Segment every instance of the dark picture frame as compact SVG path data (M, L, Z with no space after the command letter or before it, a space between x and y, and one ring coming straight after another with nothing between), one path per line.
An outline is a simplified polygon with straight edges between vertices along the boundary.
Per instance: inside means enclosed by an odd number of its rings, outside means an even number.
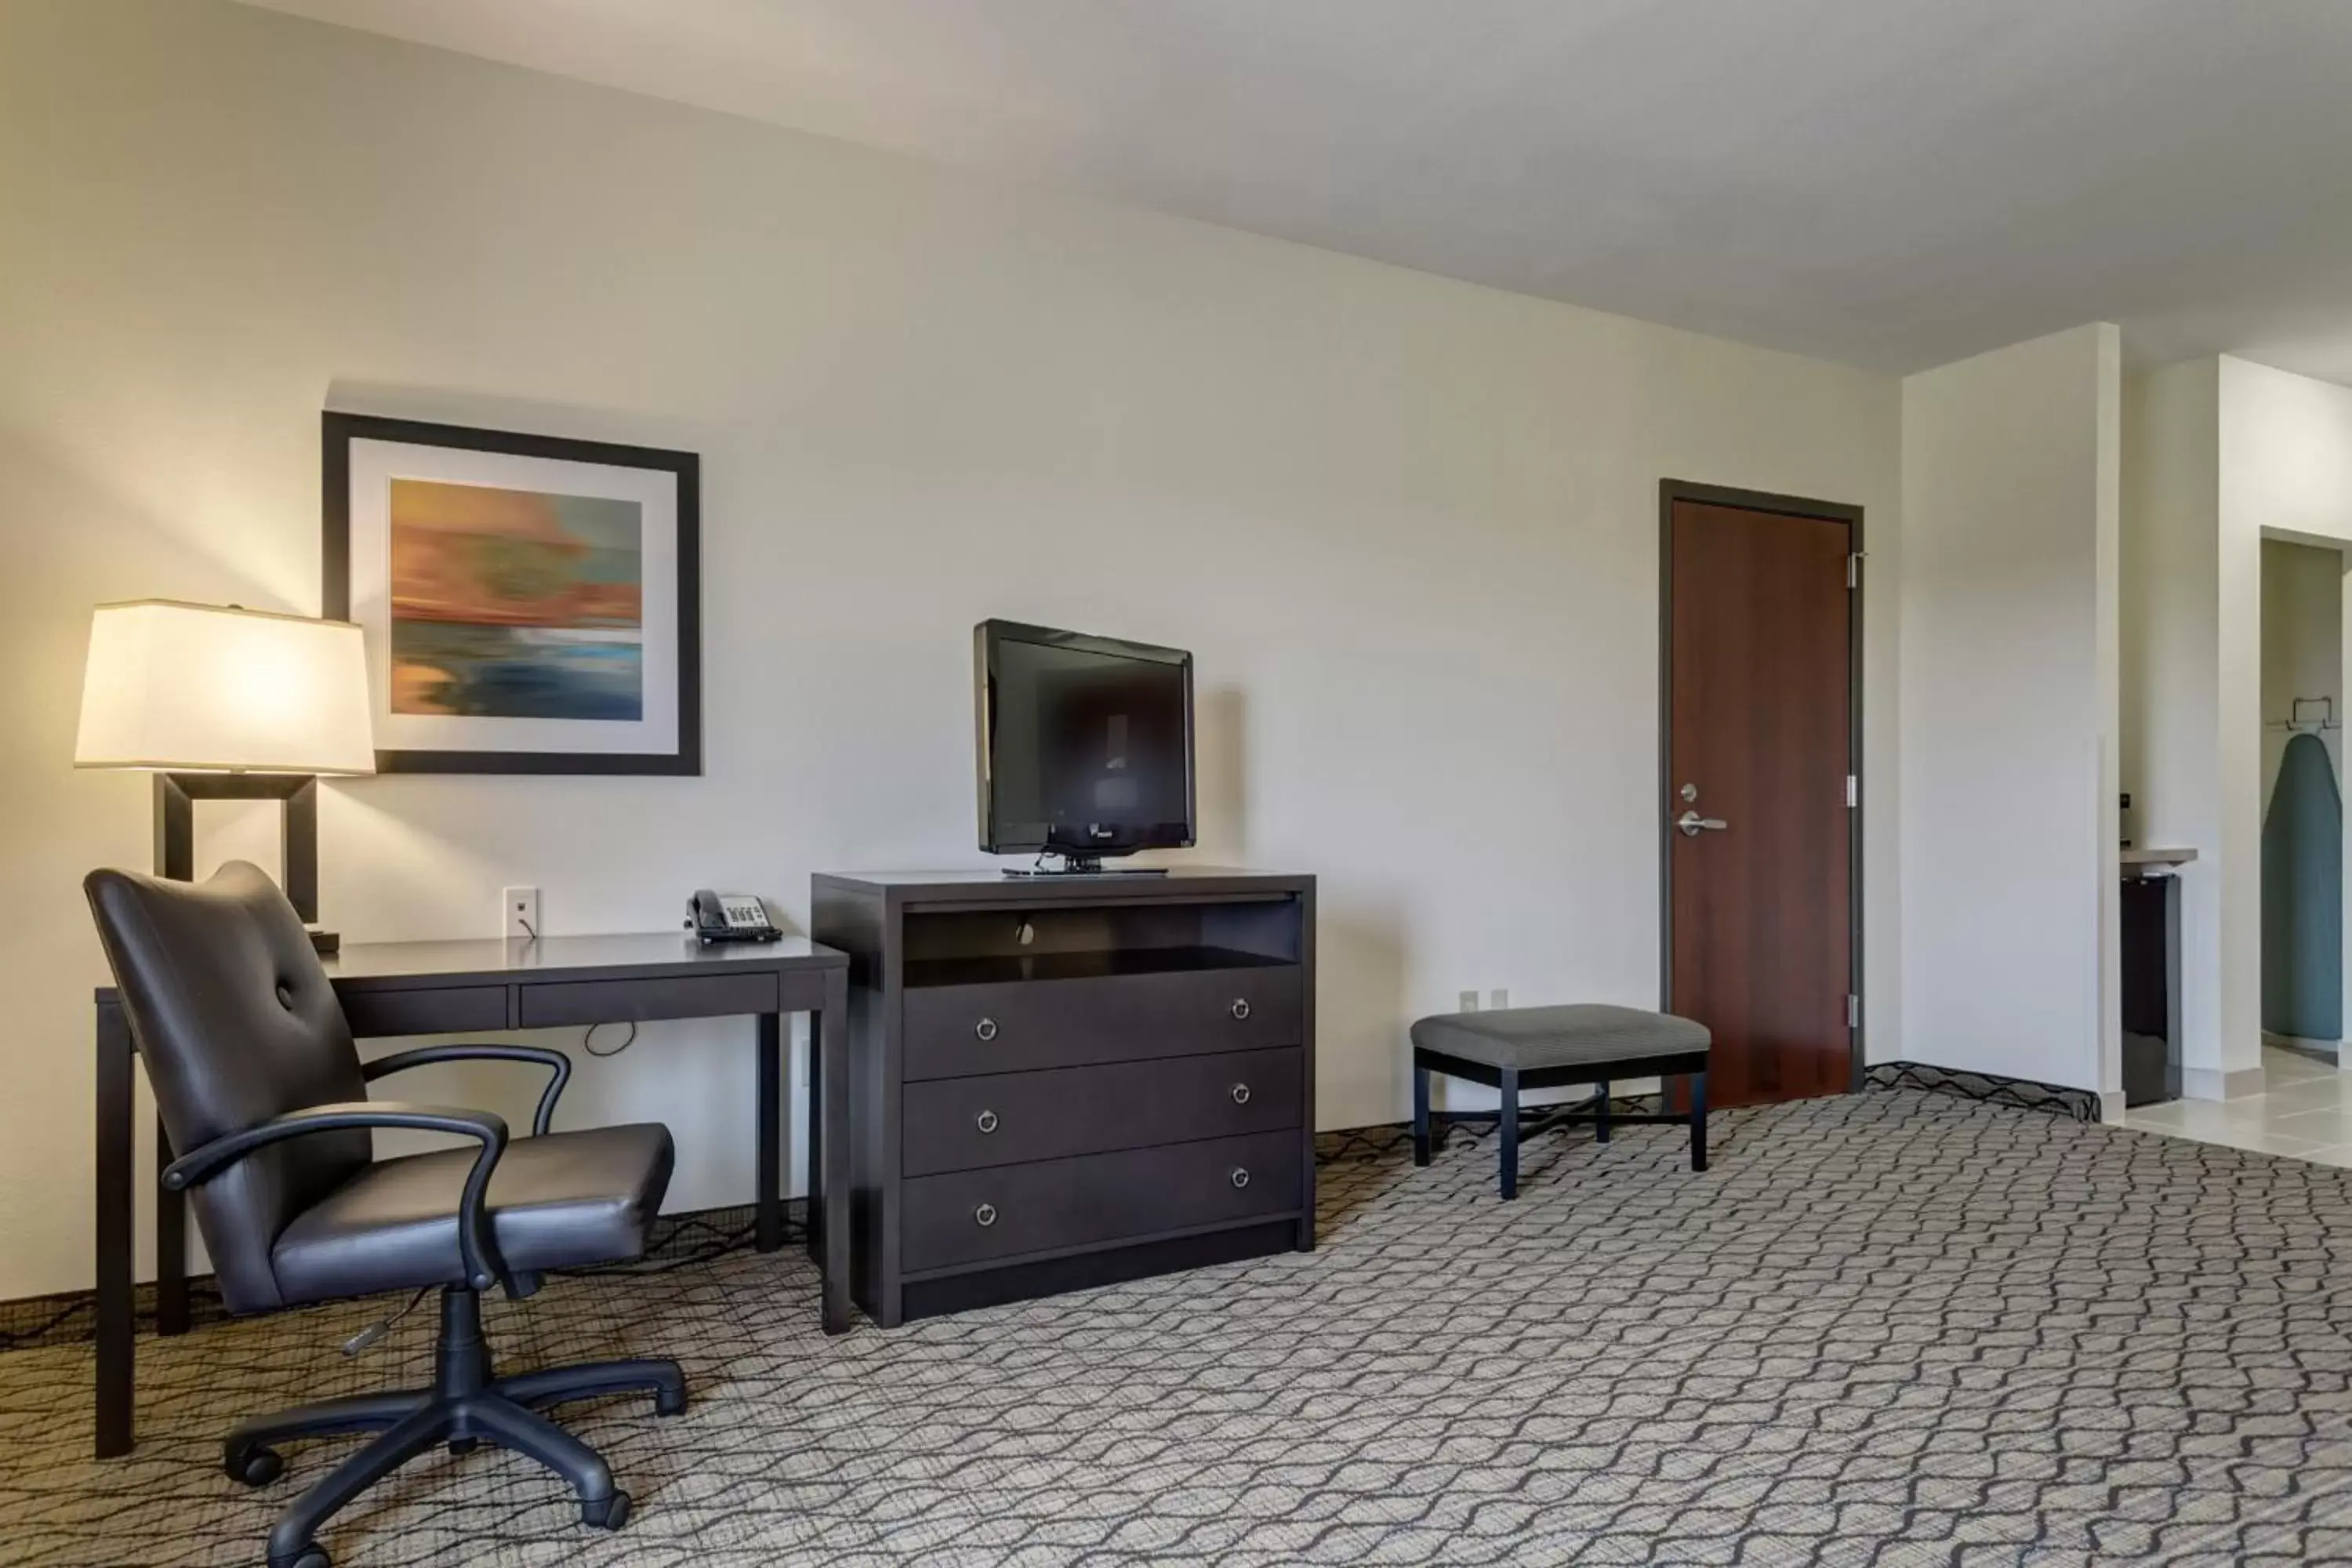
M378 772L495 774L698 775L702 771L701 679L699 605L699 457L696 453L331 411L322 413L322 614L331 620L352 618L352 443L360 440L661 471L675 479L676 650L676 748L662 752L618 752L607 750L437 750L385 747L379 733Z

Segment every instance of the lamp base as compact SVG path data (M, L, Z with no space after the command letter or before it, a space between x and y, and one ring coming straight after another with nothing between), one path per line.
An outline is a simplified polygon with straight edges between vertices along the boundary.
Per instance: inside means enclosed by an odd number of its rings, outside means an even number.
M320 956L332 956L340 952L340 934L334 931L312 926L306 928L315 952Z
M307 926L318 916L317 782L313 775L241 773L154 773L156 875L183 882L194 880L194 829L193 803L196 800L276 800L284 803L281 816L281 883L289 903Z

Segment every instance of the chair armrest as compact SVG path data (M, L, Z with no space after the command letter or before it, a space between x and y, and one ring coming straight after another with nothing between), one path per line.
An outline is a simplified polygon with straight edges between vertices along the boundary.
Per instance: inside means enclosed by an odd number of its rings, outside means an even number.
M323 1105L289 1113L210 1142L172 1162L161 1177L164 1187L176 1193L205 1180L255 1151L285 1140L321 1132L385 1127L475 1137L483 1144L463 1190L457 1226L460 1250L469 1286L478 1291L503 1281L511 1296L517 1288L496 1247L487 1212L487 1190L494 1169L509 1141L508 1124L495 1114L475 1110L394 1102L365 1101Z
M552 1076L539 1102L532 1122L532 1136L543 1136L549 1131L553 1110L572 1072L572 1059L562 1051L532 1047L499 1044L450 1044L417 1047L398 1052L362 1064L363 1079L368 1081L417 1066L453 1060L488 1059L534 1063L551 1068Z

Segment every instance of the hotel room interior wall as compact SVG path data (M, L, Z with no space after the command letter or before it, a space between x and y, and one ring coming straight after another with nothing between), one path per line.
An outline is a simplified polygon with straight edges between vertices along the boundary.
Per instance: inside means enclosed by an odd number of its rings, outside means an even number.
M2224 355L2218 363L2218 531L2223 571L2218 637L2222 735L2221 838L2234 872L2224 880L2221 964L2227 1068L2245 1089L2260 1087L2261 911L2260 847L2263 807L2261 554L2265 536L2336 547L2352 545L2352 390Z
M2335 549L2266 538L2261 542L2261 771L2258 795L2267 815L2291 731L2281 721L2295 719L2298 700L2315 727L2322 702L2339 723L2343 716L2343 554ZM2336 778L2342 779L2342 731L2317 731Z
M2095 323L1906 377L1903 384L1902 754L1904 1049L1915 1060L2108 1092L2119 1088L2119 1021L2115 1016L2120 356L2117 329Z
M552 931L665 929L697 885L756 889L799 925L815 868L977 865L970 783L969 628L988 615L1080 626L1192 647L1202 695L1203 858L1321 876L1320 1125L1392 1121L1406 1111L1405 1024L1471 986L1510 986L1516 1001L1654 1002L1657 987L1656 484L1664 477L1817 496L1868 508L1869 1016L1874 1051L1899 1054L1895 679L1901 401L1895 380L1197 225L1024 190L839 143L212 0L0 4L0 656L5 658L0 1055L0 1297L89 1282L89 990L104 971L76 884L89 867L148 860L147 781L68 766L89 605L150 595L316 611L319 413L322 405L698 450L704 458L705 776L689 780L390 776L329 785L322 812L323 913L352 941L494 933L500 886L539 885ZM582 1060L563 1121L660 1118L679 1136L673 1207L749 1198L751 1025L656 1026L615 1060ZM528 1112L529 1076L477 1068L403 1089Z
M2221 832L2223 709L2221 680L2220 362L2210 357L2137 374L2127 383L2124 447L2122 788L2133 795L2132 837L2138 846L2194 848L2200 858L2180 870L2183 1089L2202 1098L2222 1093L2225 1071L2256 1066L2259 1049L2224 1053L2222 963L2223 885L2229 868Z

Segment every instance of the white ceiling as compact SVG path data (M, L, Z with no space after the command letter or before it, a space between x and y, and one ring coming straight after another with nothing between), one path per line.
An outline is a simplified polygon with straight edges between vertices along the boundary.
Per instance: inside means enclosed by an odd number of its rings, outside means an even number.
M1496 286L1888 370L1910 371L2094 319L2117 320L2143 362L2224 350L2352 384L2352 0L254 0L254 4Z

